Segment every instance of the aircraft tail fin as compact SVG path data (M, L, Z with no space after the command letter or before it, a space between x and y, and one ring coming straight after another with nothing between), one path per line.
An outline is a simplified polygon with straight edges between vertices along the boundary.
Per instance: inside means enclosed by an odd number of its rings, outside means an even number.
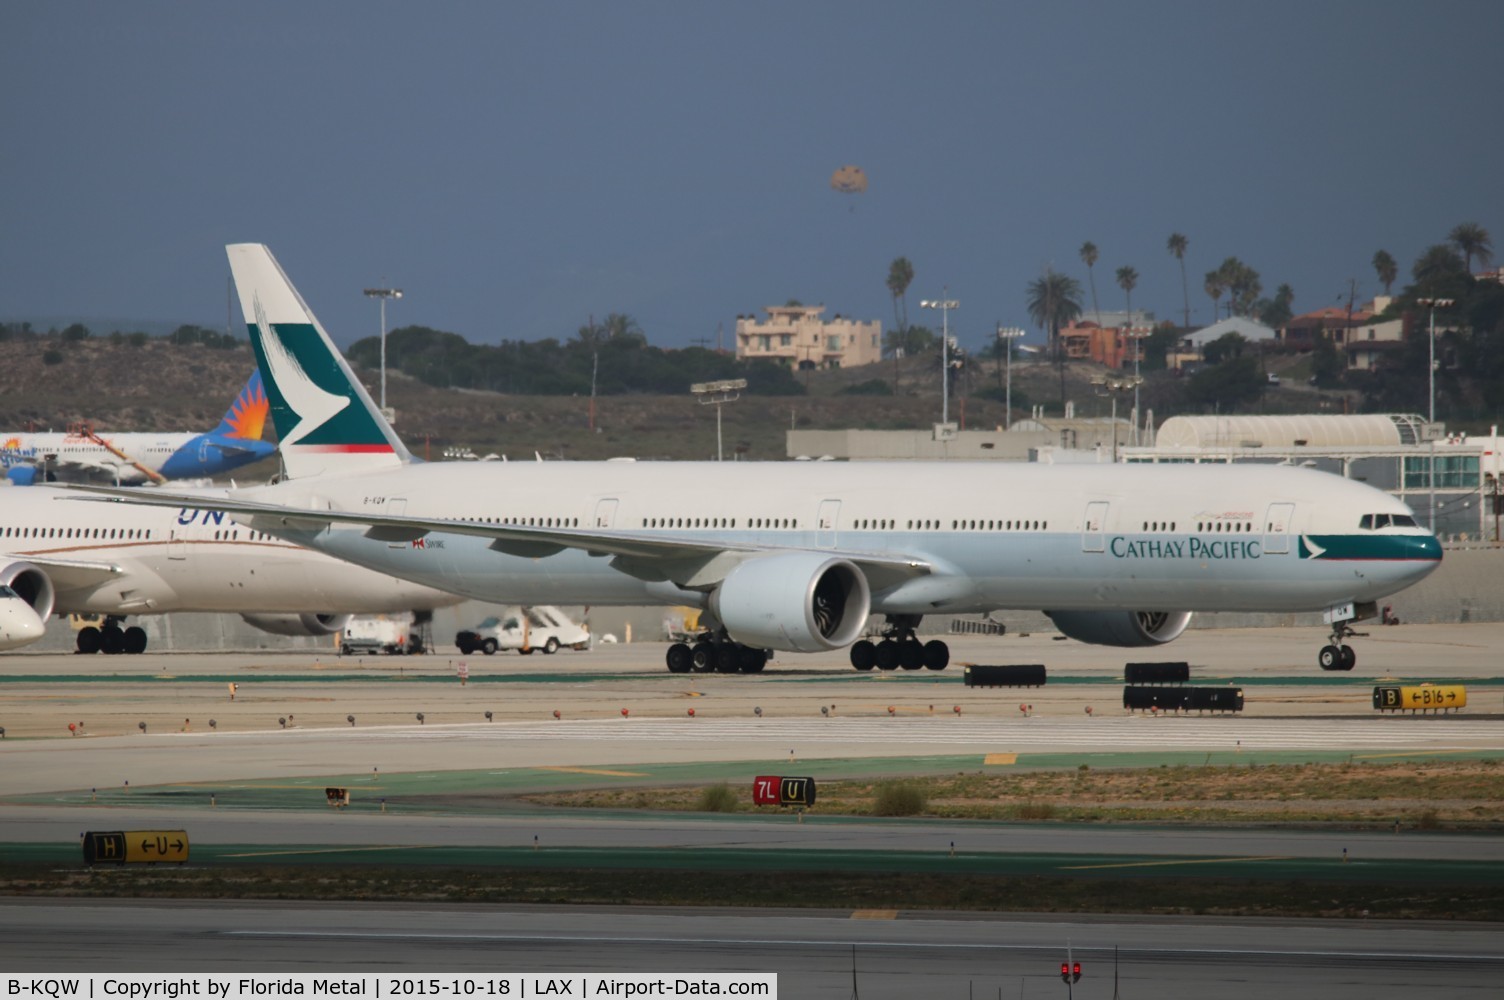
M265 424L269 414L269 405L259 369L253 371L249 379L237 394L218 426L211 432L215 435L246 440L261 440L264 434Z
M232 274L259 366L273 422L277 428L284 465L289 478L347 474L393 467L412 461L410 455L267 247L260 244L234 244L227 247Z

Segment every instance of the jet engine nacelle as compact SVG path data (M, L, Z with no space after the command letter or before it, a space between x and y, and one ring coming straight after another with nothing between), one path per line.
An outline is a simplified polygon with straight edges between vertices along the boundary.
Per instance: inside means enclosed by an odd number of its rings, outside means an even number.
M34 609L39 618L45 621L52 612L55 601L55 589L49 576L39 567L24 561L15 561L0 566L0 583L10 587L19 596Z
M711 595L708 607L735 641L753 647L798 652L819 652L842 648L859 638L870 611L870 589L862 572L847 560L812 552L794 552L750 558L734 567Z
M1137 647L1159 645L1173 641L1185 630L1192 616L1192 612L1150 612L1046 611L1047 615L1061 632L1070 638L1092 644L1125 647Z
M241 614L242 619L251 626L269 633L287 636L317 636L330 635L343 631L353 615L311 614Z

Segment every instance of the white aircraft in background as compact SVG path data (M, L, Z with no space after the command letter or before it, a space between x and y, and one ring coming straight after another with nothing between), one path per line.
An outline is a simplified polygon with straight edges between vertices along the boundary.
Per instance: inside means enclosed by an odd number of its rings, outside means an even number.
M0 584L0 650L13 649L36 641L44 635L45 625L34 609L11 588Z
M167 509L149 506L80 504L64 488L0 488L0 622L15 622L16 640L0 641L0 648L13 648L42 638L41 624L50 614L96 614L105 616L103 627L87 626L77 631L77 652L143 653L147 634L140 626L121 627L126 616L184 612L235 612L251 625L274 634L313 636L338 633L353 614L415 612L422 614L461 601L456 595L354 566L233 523L223 513L209 509ZM225 491L194 491L195 502L210 504Z
M253 372L216 428L206 433L140 432L96 432L86 425L64 432L0 431L0 463L12 483L23 486L54 481L106 482L129 485L222 475L276 453L276 444L261 440L268 409L266 395L258 372Z
M1084 642L1147 647L1176 639L1195 611L1292 612L1324 610L1333 633L1317 659L1325 669L1352 669L1351 622L1375 614L1377 600L1421 580L1440 563L1441 546L1400 501L1367 485L1312 470L1279 466L1046 465L999 463L415 463L266 247L244 243L228 247L231 268L269 396L288 478L278 484L234 490L217 507L247 525L371 568L490 602L610 605L667 604L702 608L703 639L668 649L669 670L761 670L768 649L810 653L849 647L856 668L944 668L950 653L942 640L921 644L913 634L923 615L1034 609L1046 612L1064 634ZM88 488L147 503L193 506L201 502L160 492ZM877 645L859 638L872 612L886 616L887 637Z

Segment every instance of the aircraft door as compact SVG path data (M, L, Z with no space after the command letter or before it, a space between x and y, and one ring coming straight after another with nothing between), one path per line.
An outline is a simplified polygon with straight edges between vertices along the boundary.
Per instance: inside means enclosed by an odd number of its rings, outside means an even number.
M817 533L816 546L822 548L834 548L837 543L837 526L841 501L837 499L829 499L821 501L817 516Z
M597 501L595 510L593 527L598 528L609 528L613 526L614 517L618 503L618 498L604 498Z
M1109 503L1105 501L1094 501L1087 504L1082 535L1083 552L1105 552L1105 532Z
M1289 534L1293 525L1293 514L1295 505L1290 503L1274 503L1269 506L1266 518L1262 549L1263 554L1287 554L1289 550Z
M172 560L185 560L187 553L187 545L185 537L186 526L178 525L171 531L167 547L167 559Z

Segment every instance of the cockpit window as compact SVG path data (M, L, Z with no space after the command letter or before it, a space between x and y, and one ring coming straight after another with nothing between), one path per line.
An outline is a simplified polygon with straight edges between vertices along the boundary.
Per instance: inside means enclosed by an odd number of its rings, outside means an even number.
M1377 530L1392 527L1414 528L1418 526L1412 516L1404 514L1365 514L1360 519L1360 530Z

